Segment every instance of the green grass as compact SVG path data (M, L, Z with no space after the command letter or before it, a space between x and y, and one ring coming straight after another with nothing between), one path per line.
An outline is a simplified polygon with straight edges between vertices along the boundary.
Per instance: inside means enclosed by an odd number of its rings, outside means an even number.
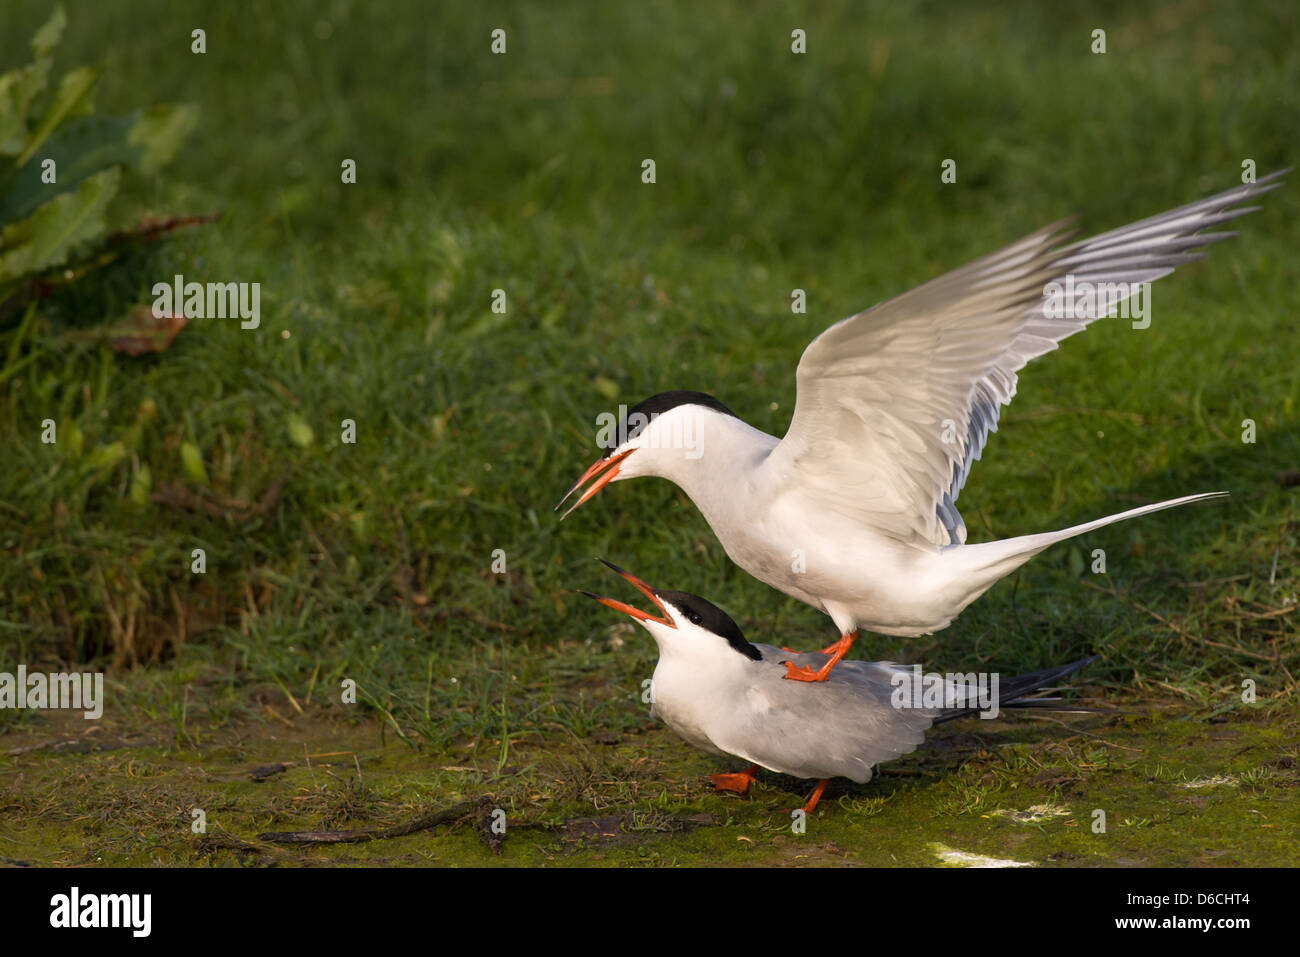
M159 179L127 181L118 216L221 212L221 220L43 304L22 352L32 360L0 384L0 662L107 662L117 714L164 724L182 752L252 720L274 728L308 698L337 718L340 682L354 678L367 720L437 755L468 748L482 768L503 769L529 740L568 750L645 721L638 685L654 666L651 642L572 590L609 588L603 555L660 586L699 592L729 611L755 641L824 645L830 622L735 569L686 498L665 482L620 483L560 524L550 507L593 457L596 415L669 388L709 390L758 427L781 434L794 402L793 367L804 344L828 324L1073 212L1095 233L1234 185L1248 156L1262 173L1291 164L1300 127L1300 53L1294 4L906 5L467 5L73 3L56 69L103 61L99 108L113 113L160 101L198 102L201 128ZM1295 490L1275 477L1300 466L1296 305L1300 197L1293 182L1239 224L1240 236L1156 285L1150 329L1104 320L1029 367L959 502L974 541L1055 528L1163 497L1227 488L1231 500L1124 523L1045 552L930 639L862 638L860 655L1028 670L1097 651L1086 680L1131 702L1174 696L1202 719L1235 703L1247 678L1265 702L1294 707L1298 536ZM193 279L262 283L262 328L198 320L159 358L128 358L57 334L111 317L177 271ZM129 501L131 479L147 465L154 485L196 487L181 471L180 443L198 444L213 494L251 503L283 475L285 493L267 514L244 521ZM0 11L0 68L21 62L48 4L18 0ZM84 456L38 440L44 418L84 435ZM120 438L130 455L110 469L88 468L85 457ZM27 737L44 726L27 712L0 712L0 728ZM508 29L508 54L489 55L492 28ZM809 54L789 54L792 28L808 30ZM293 416L312 426L309 448L289 436ZM1107 575L1088 574L1092 548L1106 549ZM808 315L789 313L794 287L808 290ZM207 550L207 575L189 574L191 549ZM193 28L207 30L207 55L188 52ZM339 183L343 158L357 160L357 185ZM1095 27L1108 30L1108 53L1088 51ZM944 158L957 160L957 184L939 183ZM639 180L644 157L657 160L657 184ZM357 421L357 445L339 441L344 418ZM506 316L489 311L493 288L508 295ZM493 550L505 550L509 574L492 574ZM1244 418L1258 423L1255 444L1240 441Z

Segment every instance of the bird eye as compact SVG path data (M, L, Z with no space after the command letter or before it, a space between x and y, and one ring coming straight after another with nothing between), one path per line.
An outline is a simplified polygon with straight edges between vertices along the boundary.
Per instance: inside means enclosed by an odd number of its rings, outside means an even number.
M687 619L692 623L698 625L702 623L702 617L696 612L692 610L687 610L686 615Z

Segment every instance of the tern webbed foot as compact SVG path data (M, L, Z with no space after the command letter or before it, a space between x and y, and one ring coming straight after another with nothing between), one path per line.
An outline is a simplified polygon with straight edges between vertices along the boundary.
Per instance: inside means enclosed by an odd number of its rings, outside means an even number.
M717 789L745 795L756 776L760 765L754 764L742 772L709 775L709 780Z
M840 661L851 647L858 634L855 632L842 636L838 641L822 650L821 654L831 654L830 659L820 669L815 670L807 666L796 666L789 662L783 662L788 670L785 679L809 682L821 682L826 680L834 666Z
M787 673L784 677L785 679L809 682L816 682L825 681L828 676L829 667L823 671L815 671L807 666L796 666L789 661L783 662L787 669Z

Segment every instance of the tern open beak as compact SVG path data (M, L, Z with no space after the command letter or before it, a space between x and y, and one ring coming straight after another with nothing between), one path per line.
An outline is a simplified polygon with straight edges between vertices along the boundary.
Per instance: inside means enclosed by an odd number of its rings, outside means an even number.
M629 449L608 458L602 458L593 463L574 484L555 507L557 512L564 504L582 485L595 476L600 476L562 516L561 520L592 497L619 473L619 465L635 449Z
M621 612L641 621L654 621L675 628L675 625L663 604L656 596L652 587L632 574L603 559L598 559L629 582L653 602L662 615L657 617L618 600L583 591L581 593L617 611Z

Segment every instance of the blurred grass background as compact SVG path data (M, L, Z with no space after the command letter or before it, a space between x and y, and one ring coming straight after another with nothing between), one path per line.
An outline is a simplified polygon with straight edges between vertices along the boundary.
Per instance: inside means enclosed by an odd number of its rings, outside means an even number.
M276 2L263 5L73 1L56 68L104 62L98 105L112 113L163 100L199 103L200 129L159 179L126 181L122 215L220 213L222 219L43 307L37 358L0 386L0 638L5 663L107 662L144 710L166 713L169 688L193 685L215 717L238 708L248 685L277 683L299 697L356 677L366 701L432 740L535 723L543 711L575 727L597 724L627 705L654 662L653 645L571 591L613 587L593 556L606 556L659 586L699 592L729 611L756 641L822 646L830 622L733 568L690 502L666 482L621 483L559 525L550 508L593 456L597 414L671 388L710 391L755 425L781 435L794 402L793 368L805 343L828 324L1073 212L1095 233L1235 185L1247 157L1264 173L1292 163L1300 124L1300 14L1293 3L905 4L438 4ZM1293 182L1238 225L1242 235L1155 286L1150 329L1105 320L1031 366L959 502L974 541L1055 528L1163 497L1226 488L1232 500L1121 524L1043 554L934 637L912 641L864 635L859 655L1030 669L1096 650L1101 683L1159 685L1211 707L1253 677L1266 696L1295 689L1296 491L1275 476L1298 467L1297 187ZM179 272L188 280L261 282L261 329L199 319L160 357L133 358L54 337L62 326L96 321ZM182 472L181 443L201 449L211 495L254 503L282 477L285 493L266 514L245 518L130 502L130 482L147 466L154 486L202 487ZM20 64L49 4L9 0L0 12L0 67ZM78 425L87 453L126 436L131 455L102 470L38 439L45 417ZM625 693L606 715L581 690L592 675ZM790 291L808 290L808 314L790 314ZM1107 575L1089 574L1093 547L1107 550ZM490 54L490 30L507 30L508 53ZM189 573L191 549L207 551L207 575ZM807 30L808 54L790 53L791 29ZM342 419L357 421L357 445L340 443ZM357 184L340 183L342 159L356 159ZM939 182L943 159L957 160L957 184ZM506 290L508 314L490 312L492 289ZM1107 30L1107 53L1089 52L1094 28ZM190 31L202 27L208 53L190 53ZM645 157L657 161L657 184L640 182ZM1241 442L1244 418L1257 422L1257 443ZM491 572L494 549L505 550L508 574Z

